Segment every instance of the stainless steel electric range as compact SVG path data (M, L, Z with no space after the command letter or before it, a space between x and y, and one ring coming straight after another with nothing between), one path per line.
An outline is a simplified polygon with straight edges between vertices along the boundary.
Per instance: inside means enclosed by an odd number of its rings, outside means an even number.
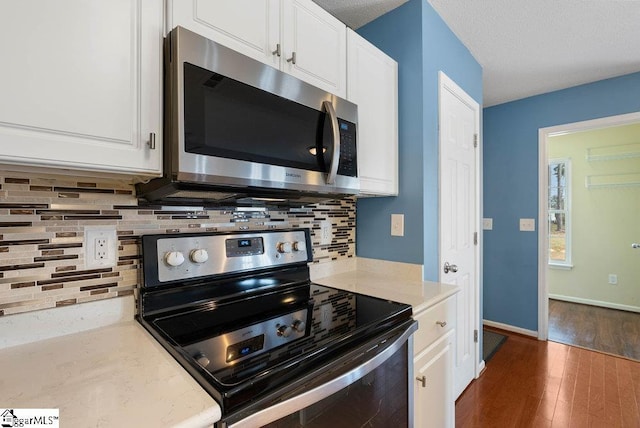
M358 427L370 422L374 426L412 426L412 334L417 328L410 306L315 284L310 281L307 263L313 260L309 231L304 229L248 232L150 235L142 238L144 283L141 288L139 320L151 333L221 406L222 418L216 427L257 426L292 427Z

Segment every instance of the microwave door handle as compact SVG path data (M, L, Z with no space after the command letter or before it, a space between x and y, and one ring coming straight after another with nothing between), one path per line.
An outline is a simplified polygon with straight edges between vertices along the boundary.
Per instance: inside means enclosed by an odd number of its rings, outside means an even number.
M340 137L337 116L334 107L330 101L323 101L323 106L331 120L333 140L333 152L330 166L326 180L326 184L333 185L337 174L340 157Z

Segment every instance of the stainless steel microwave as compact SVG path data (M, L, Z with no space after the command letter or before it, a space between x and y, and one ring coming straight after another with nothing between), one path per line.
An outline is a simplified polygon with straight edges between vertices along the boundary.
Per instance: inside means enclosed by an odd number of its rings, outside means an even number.
M200 203L219 205L234 204L238 201L261 202L286 201L296 203L305 203L357 194L359 190L357 171L357 105L180 27L175 27L165 40L165 90L164 177L137 186L139 195L151 201Z

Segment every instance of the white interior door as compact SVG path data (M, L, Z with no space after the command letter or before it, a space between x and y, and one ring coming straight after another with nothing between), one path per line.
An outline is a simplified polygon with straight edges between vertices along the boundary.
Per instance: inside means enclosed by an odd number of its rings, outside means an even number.
M456 334L454 350L454 395L456 399L476 375L478 364L478 351L476 331L479 323L478 299L479 277L478 265L479 257L477 235L479 227L479 218L478 155L479 105L443 73L440 73L439 121L440 133L440 281L444 283L455 284L461 288L457 295Z

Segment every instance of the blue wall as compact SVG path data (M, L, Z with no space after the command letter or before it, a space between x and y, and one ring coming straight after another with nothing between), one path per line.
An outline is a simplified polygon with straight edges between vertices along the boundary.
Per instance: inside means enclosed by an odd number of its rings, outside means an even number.
M493 218L493 230L484 232L483 297L483 311L485 319L530 330L537 331L538 323L538 246L537 233L519 232L519 218L538 218L538 129L558 125L640 111L640 72L616 78L609 79L511 102L484 109L483 116L484 160L483 164L484 184L484 217Z
M357 256L419 264L423 264L423 251L422 247L424 231L422 201L422 186L423 128L422 71L421 6L420 1L411 1L358 30L361 35L398 62L398 122L399 144L399 197L358 199L356 209L356 250ZM390 217L392 213L405 213L405 237L390 237Z
M357 256L411 263L424 264L425 280L438 280L438 227L438 71L443 71L478 102L482 103L482 69L469 52L451 31L431 6L424 0L412 0L362 28L358 32L398 62L399 80L399 197L359 199L357 205ZM405 237L390 237L390 217L391 213L405 213Z
M424 279L435 281L439 279L439 170L438 95L439 85L438 72L442 71L478 103L482 106L482 68L436 12L427 2L423 1L422 15L423 19L423 85L424 107L423 122L424 130L423 185L424 225Z

